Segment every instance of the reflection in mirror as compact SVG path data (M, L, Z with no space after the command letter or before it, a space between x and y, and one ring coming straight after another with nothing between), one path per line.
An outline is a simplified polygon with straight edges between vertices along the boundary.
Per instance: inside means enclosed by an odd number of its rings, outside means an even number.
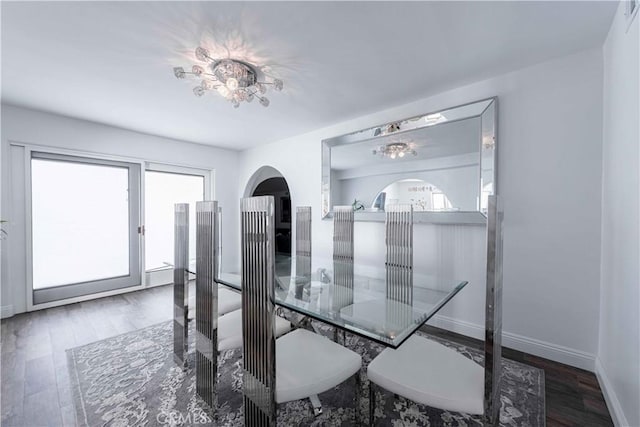
M450 122L411 131L407 134L394 134L357 143L332 147L331 153L332 197L334 205L351 205L356 199L367 206L375 206L380 210L386 205L379 203L371 203L382 189L391 183L398 196L401 189L406 187L402 203L411 203L410 199L414 199L414 211L443 211L442 203L438 208L431 209L434 205L427 197L427 186L410 185L411 181L420 181L431 187L438 193L445 194L449 202L448 211L476 211L479 197L479 186L477 182L480 175L480 147L481 121L479 117ZM396 204L393 197L386 193L386 203Z
M459 209L453 207L452 203L443 191L431 183L418 179L402 179L394 182L385 187L376 197L373 202L371 208L375 210L387 210L390 205L412 205L414 212L433 211L454 211Z
M331 216L334 206L347 205L365 208L358 211L355 219L384 221L385 206L396 204L412 204L416 213L437 213L466 214L458 219L462 221L485 222L488 196L495 193L495 156L496 98L484 100L328 139L323 141L322 217ZM414 220L421 223L421 218L428 218L427 223L435 218L417 215ZM455 216L441 216L448 222L456 222Z

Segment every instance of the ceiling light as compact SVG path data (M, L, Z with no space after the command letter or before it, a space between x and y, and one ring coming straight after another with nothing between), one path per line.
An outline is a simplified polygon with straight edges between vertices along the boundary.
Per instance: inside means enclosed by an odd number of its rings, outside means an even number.
M379 147L373 150L373 155L379 155L382 157L388 157L392 159L401 158L408 154L417 155L417 153L412 147L409 143L401 142L394 142Z
M432 125L443 122L443 121L447 121L447 119L443 114L439 113L436 113L428 115L425 117L425 121L430 125Z
M283 80L272 78L268 81L258 81L264 74L258 67L247 62L230 58L220 59L212 58L206 49L199 47L195 49L195 56L199 60L208 64L204 67L194 64L191 72L185 71L183 67L177 67L173 68L175 77L179 79L185 79L188 75L201 80L193 90L195 96L202 96L208 91L216 90L220 95L232 103L237 109L242 101L252 102L254 98L258 98L260 104L266 107L271 103L264 95L267 91L267 85L272 86L274 90L279 91L283 90Z

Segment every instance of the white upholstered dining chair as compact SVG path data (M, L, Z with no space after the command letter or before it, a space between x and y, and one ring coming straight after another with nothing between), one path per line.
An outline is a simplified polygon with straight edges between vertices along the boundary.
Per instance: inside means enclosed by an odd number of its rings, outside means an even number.
M241 293L229 289L222 285L219 284L217 297L218 301L218 315L221 316L225 315L241 308ZM196 318L196 299L195 292L190 292L189 299L189 312L188 316L190 320Z
M502 302L502 213L497 196L490 196L488 205L487 232L487 261L484 360L484 367L454 350L433 340L417 335L413 335L397 349L384 349L369 365L366 372L370 382L370 425L375 425L375 387L379 386L395 394L424 405L450 411L482 415L484 425L499 425L500 405L501 370ZM398 253L398 248L394 249L393 253ZM400 295L407 292L395 292Z
M277 404L308 398L331 389L354 376L358 379L362 360L358 354L339 345L325 337L303 329L298 329L276 339L277 321L275 302L274 200L272 196L245 198L241 203L242 265L242 282L243 302L242 313L243 335L243 362L244 366L243 383L245 426L273 426L277 422Z
M242 310L238 309L226 314L218 318L218 351L223 351L242 347L243 343L242 328ZM275 321L275 336L280 337L287 333L291 330L292 326L290 322L282 317L276 316Z
M395 394L424 405L445 410L475 414L483 414L484 382L484 372L483 367L454 350L432 340L414 334L396 350L387 348L370 363L367 369L367 375L371 384L374 384ZM370 409L371 425L375 425L375 387L371 385L370 394Z

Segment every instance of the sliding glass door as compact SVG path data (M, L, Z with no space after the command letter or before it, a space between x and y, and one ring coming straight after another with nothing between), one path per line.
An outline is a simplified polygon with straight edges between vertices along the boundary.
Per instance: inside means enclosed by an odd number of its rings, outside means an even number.
M160 165L150 165L145 172L145 267L147 275L147 284L151 286L173 282L172 265L174 261L174 204L179 203L190 203L190 216L189 255L190 261L195 262L195 202L204 200L209 188L209 171Z
M140 164L54 154L32 152L31 165L32 272L33 303L38 304L122 288L140 285L141 281L139 224L140 220Z

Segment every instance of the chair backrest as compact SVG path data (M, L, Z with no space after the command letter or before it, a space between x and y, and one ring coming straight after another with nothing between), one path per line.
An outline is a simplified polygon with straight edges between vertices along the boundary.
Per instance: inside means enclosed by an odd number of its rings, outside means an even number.
M218 275L218 230L219 225L218 216L218 203L214 201L202 201L196 203L196 349L195 353L196 383L196 393L208 404L210 408L215 409L215 392L217 369L217 331L218 309L218 287L215 280Z
M333 237L333 259L340 261L349 261L353 262L354 256L354 212L352 206L334 206L333 222L334 226Z
M333 282L335 286L333 288L332 304L335 309L342 308L353 303L354 267L354 212L352 206L335 206L334 211L333 258Z
M498 426L501 403L500 398L502 365L501 364L502 314L502 244L503 240L502 231L503 210L499 196L489 196L487 226L487 258L485 332L485 379L484 408L485 424Z
M275 387L276 376L275 365L275 350L276 346L274 290L275 280L275 253L274 200L273 195L241 199L242 296L243 356L244 373L243 378L244 410L244 426L268 426L275 425L276 419Z
M386 286L387 298L406 304L411 305L413 300L413 206L409 204L397 204L395 205L387 205L385 213L386 271Z
M188 285L188 259L189 237L189 203L179 203L174 205L174 263L173 298L174 302L173 333L174 338L173 345L174 358L176 362L186 367L187 362L188 338L188 302L189 298Z
M311 207L308 206L296 207L296 257L295 261L296 265L295 290L295 294L296 298L302 298L305 289L309 287L311 283L312 254L311 250L312 246L311 239Z
M311 234L311 229L312 225L311 220L311 206L301 206L296 208L296 275L299 277L310 277L311 273L311 257L312 253Z

